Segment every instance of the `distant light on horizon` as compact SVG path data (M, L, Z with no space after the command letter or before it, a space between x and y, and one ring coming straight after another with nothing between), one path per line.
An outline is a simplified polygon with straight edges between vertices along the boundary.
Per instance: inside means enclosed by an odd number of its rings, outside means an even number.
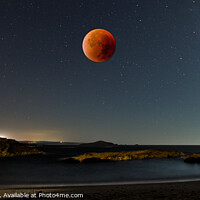
M34 142L41 141L55 141L59 142L62 141L63 143L62 133L63 132L59 130L45 129L36 129L30 130L24 129L26 130L21 129L17 129L13 130L9 129L11 130L1 130L0 133L0 137L8 138L9 139L13 139L17 141L30 141Z
M0 133L0 138L2 138L13 139L11 135L11 132L6 130L1 130Z

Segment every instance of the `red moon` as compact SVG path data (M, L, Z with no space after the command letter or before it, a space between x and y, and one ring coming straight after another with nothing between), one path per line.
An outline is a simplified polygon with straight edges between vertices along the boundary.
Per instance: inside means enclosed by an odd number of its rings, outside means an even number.
M115 52L116 44L115 40L112 34L106 30L102 29L95 29L91 31L84 37L82 45L83 51L86 57L91 60L95 62L104 62L111 58Z

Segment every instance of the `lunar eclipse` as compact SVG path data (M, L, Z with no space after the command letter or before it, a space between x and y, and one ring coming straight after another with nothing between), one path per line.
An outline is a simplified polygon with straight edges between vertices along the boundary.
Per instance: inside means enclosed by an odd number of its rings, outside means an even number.
M92 61L97 62L104 62L110 59L113 55L115 51L116 47L116 43L114 38L112 34L106 30L102 29L95 29L91 31L84 37L82 45L83 51L86 57Z

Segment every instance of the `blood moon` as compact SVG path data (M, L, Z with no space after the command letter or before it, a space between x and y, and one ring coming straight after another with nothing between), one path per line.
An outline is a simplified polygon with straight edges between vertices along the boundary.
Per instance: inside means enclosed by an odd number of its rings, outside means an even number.
M87 33L87 34L84 38L82 44L83 51L86 57L91 60L95 62L104 62L111 58L113 55L115 51L116 47L116 43L114 38L112 34L106 30L102 29L95 29Z

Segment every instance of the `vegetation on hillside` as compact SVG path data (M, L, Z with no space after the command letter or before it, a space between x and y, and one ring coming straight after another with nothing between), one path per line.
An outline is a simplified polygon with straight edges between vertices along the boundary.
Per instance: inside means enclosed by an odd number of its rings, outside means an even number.
M0 157L6 157L19 156L32 155L36 154L40 154L44 153L38 150L34 147L31 146L27 144L22 144L16 141L11 139L1 138L0 139Z
M134 151L122 152L112 152L94 153L86 153L82 155L74 157L73 156L70 160L71 162L73 158L74 161L85 162L91 162L110 161L119 161L132 160L139 159L139 160L143 159L160 158L167 158L178 157L182 156L182 153L174 150L167 151L161 150L156 150L151 149L147 150Z

